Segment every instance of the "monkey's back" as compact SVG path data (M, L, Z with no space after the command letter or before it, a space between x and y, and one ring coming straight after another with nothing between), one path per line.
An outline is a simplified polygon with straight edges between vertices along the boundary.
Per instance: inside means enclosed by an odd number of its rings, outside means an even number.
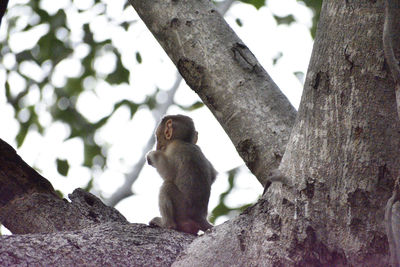
M175 162L171 165L177 166L177 171L174 183L177 187L184 195L189 213L192 211L199 213L203 216L207 213L208 200L209 200L211 185L215 181L216 172L211 163L207 159L197 145L177 140L176 139L168 148L167 154L172 154Z

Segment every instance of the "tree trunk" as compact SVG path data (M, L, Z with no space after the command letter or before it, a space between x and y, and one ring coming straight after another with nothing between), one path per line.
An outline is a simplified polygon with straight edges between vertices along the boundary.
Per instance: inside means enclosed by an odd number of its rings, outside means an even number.
M78 212L78 226L57 228L57 224L49 223L52 232L60 229L65 231L43 235L28 235L0 237L0 262L17 263L56 264L55 257L63 264L112 265L118 264L138 266L146 265L144 259L152 266L213 266L389 266L388 243L383 222L385 205L392 192L395 179L400 176L400 124L397 116L394 84L385 64L382 47L383 1L333 1L324 1L321 17L299 112L280 167L289 184L273 183L258 202L236 218L214 228L199 238L178 232L129 224L112 211L113 217L101 216L98 223L91 216L107 208L81 193L82 210L74 208L74 201L65 205ZM243 44L234 35L206 1L142 1L130 0L177 65L190 86L196 90L219 120L252 170L264 184L268 181L268 169L277 164L289 130L294 112ZM12 165L1 163L16 156L0 142L0 186L0 218L2 222L17 209L3 208L12 205L27 205L24 199L37 195L45 195L49 203L60 203L47 183L30 171L17 171L27 169L22 163ZM49 220L63 215L54 210L45 219ZM65 214L64 220L75 220L73 211ZM24 215L22 211L19 218L18 224L24 225ZM39 209L44 204L33 204L32 208ZM2 187L9 184L12 193ZM285 118L284 110L289 112Z
M399 121L397 117L394 84L385 65L382 46L383 12L383 1L324 1L320 21L297 119L280 168L289 181L289 185L273 184L260 201L241 216L217 228L216 233L194 241L172 266L388 266L388 244L384 224L384 208L393 188L395 179L399 177L400 147Z
M388 245L385 233L384 218L384 207L391 194L395 181L400 174L400 124L397 116L394 84L384 60L382 38L384 7L383 1L346 1L325 1L323 6L317 39L316 39L297 120L281 166L284 171L293 181L300 194L295 195L299 212L298 217L302 222L301 227L306 230L312 228L312 234L330 250L335 251L346 257L346 263L352 265L387 266L388 254ZM400 37L400 27L396 34Z

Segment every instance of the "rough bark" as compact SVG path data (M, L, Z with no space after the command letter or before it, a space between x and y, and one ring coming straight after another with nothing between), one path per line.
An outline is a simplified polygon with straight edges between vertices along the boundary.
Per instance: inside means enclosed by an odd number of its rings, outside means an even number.
M141 266L170 266L177 256L195 237L187 234L155 228L151 228L142 224L124 224L112 222L94 225L90 227L75 231L65 231L47 234L35 234L4 236L0 236L0 266Z
M126 266L170 266L177 256L195 237L191 235L148 226L139 224L129 224L124 217L115 209L104 205L97 197L80 189L76 189L73 193L69 195L70 202L57 196L49 182L25 163L7 143L0 139L0 222L16 235L9 236L0 236L0 266L21 265L62 266L74 266L78 265L89 266L119 265Z
M384 208L393 188L395 179L399 176L400 156L400 136L393 80L388 78L390 74L384 63L382 36L384 8L383 1L324 1L320 21L297 119L280 168L290 181L291 186L274 183L259 202L240 216L220 226L211 234L195 240L172 266L388 266L389 260L388 244L384 224Z
M384 224L384 209L393 189L395 180L400 175L400 124L396 112L396 101L393 81L384 62L382 35L384 16L384 1L334 1L324 1L318 33L314 46L298 116L280 168L292 181L297 192L288 198L297 205L298 228L304 236L309 228L312 234L331 251L335 251L344 256L348 265L359 266L388 266L388 246ZM400 27L396 35L400 35Z
M16 153L14 149L5 142L0 139L0 222L4 225L14 234L41 233L48 233L66 230L72 230L81 229L90 225L108 222L114 222L127 223L126 219L116 210L106 206L97 198L89 193L79 189L75 190L74 193L69 195L71 203L64 199L59 198L50 183L22 160Z
M140 253L149 253L149 265L170 256L172 266L387 266L389 262L388 244L384 224L384 207L392 192L395 180L400 174L400 135L393 81L384 62L382 35L384 16L384 1L345 1L333 0L324 2L304 91L297 118L280 169L290 181L290 186L274 183L257 203L236 218L195 239L191 244L188 235L161 229L142 228L146 230L169 235L155 246L167 254L151 253L152 244L131 254L126 250L128 246L115 246L113 234L101 238L112 252L134 259ZM245 49L222 34L216 44L212 37L218 29L206 28L208 21L222 23L205 1L155 1L132 1L140 15L148 12L147 23L154 31L167 51L180 50L171 56L187 80L206 101L234 140L240 140L244 125L249 127L248 138L256 138L258 130L268 126L287 125L276 123L279 111L271 110L265 99L256 101L253 108L247 102L257 96L264 97L273 93L261 86L264 95L260 96L254 86L262 84L257 74L261 75L256 62L242 82L253 85L241 91L236 86L238 81L236 76L227 81L214 76L224 77L222 72L245 66L249 61L234 61L248 57ZM87 256L78 249L84 247L84 234L80 230L70 243L63 241L54 255L60 254L64 258L77 255L75 259ZM106 224L128 238L129 233L123 231L131 225L122 223L108 223L89 227L81 230L101 229L95 233L106 231ZM27 235L29 239L37 240L32 246L46 251L57 245L40 236ZM88 257L97 265L111 263L119 260L110 255L103 255L107 261ZM265 137L248 141L249 148L269 150L271 143L265 142L262 149L251 145L263 141ZM15 246L0 251L0 256L14 259ZM43 194L41 190L49 185L34 187L21 183L25 191L34 190L34 194ZM191 10L174 12L168 9L169 5L179 7L182 2ZM163 248L176 240L181 246L175 250ZM247 124L247 113L241 107L249 108L248 113L254 115L251 126ZM233 53L229 62L217 52L225 48L225 54ZM215 58L208 62L197 57L193 50L200 50L204 58ZM100 241L95 248L88 243L88 251L102 250ZM141 249L143 244L136 240L131 243L136 249ZM28 250L22 253L26 260L33 253ZM0 249L7 245L3 236L0 240ZM230 30L225 29L222 33L232 37ZM206 43L213 44L208 50L204 50ZM148 238L140 230L138 236ZM163 13L156 15L159 8L163 8ZM232 109L243 113L236 116ZM273 118L268 117L270 112L275 113ZM200 30L211 33L202 35ZM13 241L17 236L6 238ZM241 134L236 133L231 129L237 129ZM8 169L2 167L1 174ZM46 236L59 235L54 232ZM69 235L76 232L62 232ZM195 37L186 38L184 34ZM238 120L242 115L244 122ZM224 67L229 63L234 66ZM181 236L187 241L180 241Z
M123 199L133 195L131 187L138 177L145 163L145 154L153 148L155 141L154 136L151 136L143 150L141 157L135 165L130 173L126 175L124 183L121 187L117 189L113 195L107 199L105 199L105 203L110 206L114 207ZM177 72L177 77L174 84L171 89L167 90L167 98L165 102L157 105L156 109L152 111L155 121L160 121L163 115L165 115L168 109L174 102L174 96L180 85L182 80L182 76ZM217 9L223 17L232 5L234 0L226 0L219 3ZM156 129L155 127L154 133Z
M250 51L231 29L210 1L206 0L192 1L167 1L161 0L151 1L131 0L129 1L179 70L186 82L200 97L209 108L228 134L240 155L262 184L266 184L269 171L278 167L284 152L296 114L295 110Z

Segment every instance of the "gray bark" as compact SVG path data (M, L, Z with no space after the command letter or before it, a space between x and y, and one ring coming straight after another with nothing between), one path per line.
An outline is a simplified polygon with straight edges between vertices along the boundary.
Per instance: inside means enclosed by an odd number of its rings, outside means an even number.
M46 252L58 247L55 254L63 257L88 257L98 264L126 263L119 261L121 256L135 260L139 253L148 255L149 264L154 265L165 258L175 266L389 266L389 251L384 222L384 207L393 190L395 179L400 176L400 135L393 81L384 62L382 39L384 1L345 1L333 0L324 2L304 91L297 118L280 167L281 173L291 182L287 184L273 183L258 202L236 218L217 227L191 242L190 235L142 226L144 231L154 231L160 235L168 233L168 237L155 241L157 245L149 244L153 238L139 230L134 240L115 246L118 233L130 240L131 233L124 231L132 226L125 223L107 223L87 227L76 232L63 232L37 236L26 235L35 244L27 247L37 247ZM187 81L204 99L231 137L252 169L265 183L267 169L273 165L268 153L272 153L279 141L264 141L273 131L284 136L291 127L283 117L283 105L269 105L269 100L280 101L279 91L265 85L267 78L243 45L229 38L236 38L228 28L215 26L226 25L206 1L130 1L132 3L169 53ZM23 190L15 192L16 199L0 186L1 206L11 203L29 192L44 193L52 188L33 174L33 183L17 183ZM0 238L0 256L10 258L21 249L25 262L36 253L24 250L23 241L16 240L13 247L5 247L19 236ZM96 236L104 232L109 233L94 247L85 242L83 232L89 229L99 229L89 234ZM98 254L106 258L105 262L75 250L88 246L88 251L102 251L102 243L110 255ZM65 241L58 246L48 237L66 234L64 241L72 233L76 233L69 245ZM247 76L231 76L238 69L245 70L248 66ZM17 175L7 181L11 184L22 175ZM263 137L257 132L269 127ZM5 167L0 171L0 183L2 175L9 169ZM180 244L179 248L168 248L176 242ZM248 114L252 114L251 125L248 124ZM130 244L134 244L135 250L130 254ZM253 155L263 155L265 162L258 158ZM398 216L398 209L393 208L394 216ZM116 232L106 230L109 224ZM187 10L180 9L183 2ZM282 132L276 131L279 124ZM145 263L137 258L139 264Z
M112 222L98 224L75 231L64 231L48 234L35 234L4 236L0 236L0 266L141 266L170 266L182 249L193 240L194 236L158 228L153 228L140 224L124 224Z
M146 161L145 156L153 147L155 143L155 139L154 136L151 136L143 150L142 155L129 174L126 175L124 183L121 187L117 189L115 193L104 201L106 204L113 207L123 199L133 195L132 188L133 183L137 180ZM154 118L156 122L160 121L163 115L165 115L168 109L174 102L174 97L180 85L182 80L182 76L178 72L174 85L167 92L167 100L163 103L158 105L156 109L152 112ZM217 9L223 17L232 5L235 0L225 0L218 5ZM155 127L154 133L156 129Z
M0 222L15 234L11 236L0 236L0 266L7 266L21 265L26 266L117 266L170 266L177 256L196 236L163 229L137 224L129 224L124 217L114 208L105 206L100 200L91 194L79 189L69 195L70 202L57 196L48 181L25 163L7 143L0 139Z
M396 112L396 101L393 81L384 63L382 36L384 13L383 1L324 1L299 113L279 170L290 180L288 184L273 183L259 202L240 216L216 228L214 232L194 241L172 266L389 266L389 251L384 222L385 205L393 189L395 179L400 175L400 124Z
M211 2L206 0L194 1L168 1L160 0L152 1L130 0L132 5L179 70L186 82L200 97L209 108L225 130L248 167L264 186L267 181L268 173L273 169L277 168L283 155L296 114L295 110L250 51L231 29L214 7Z

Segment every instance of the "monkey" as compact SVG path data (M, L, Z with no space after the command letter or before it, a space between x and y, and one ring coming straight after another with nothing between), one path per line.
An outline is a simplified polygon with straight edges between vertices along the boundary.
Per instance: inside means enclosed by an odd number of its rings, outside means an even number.
M217 173L213 166L206 158L197 144L198 134L190 117L182 115L170 115L164 117L159 124L156 130L156 151L150 151L147 155L147 161L149 165L153 166L164 180L159 193L159 209L162 217L156 217L151 220L149 224L157 227L172 229L196 235L199 230L205 231L213 227L206 219L211 186L215 180Z

